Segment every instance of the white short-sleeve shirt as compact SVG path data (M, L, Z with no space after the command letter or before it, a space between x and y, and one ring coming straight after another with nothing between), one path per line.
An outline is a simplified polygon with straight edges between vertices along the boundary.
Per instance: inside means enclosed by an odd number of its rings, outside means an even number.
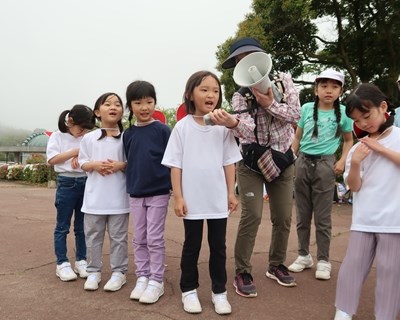
M46 151L47 162L56 156L60 154L76 148L79 148L82 137L75 137L69 133L64 133L60 131L54 131L51 135L48 141ZM72 159L69 159L63 163L55 164L54 167L55 172L60 173L67 172L82 173L82 175L85 175L83 170L80 167L75 169L71 168L71 163Z
M129 199L126 190L126 180L125 173L121 171L108 175L104 176L95 171L87 173L88 178L86 183L83 203L81 211L86 213L104 215L129 213ZM83 138L80 145L80 150L78 160L81 167L85 162L96 161L106 161L109 159L117 161L126 161L125 155L123 147L122 136L118 139L113 137L105 137L100 140L97 139L101 136L101 130L98 129L86 134Z
M361 175L362 183L359 192L353 192L353 212L351 230L358 231L380 233L400 233L400 166L372 150L361 163ZM400 152L400 128L393 126L390 134L382 139L378 140L382 145L397 152ZM361 142L358 142L350 151L347 157L344 177L346 181L350 167L351 159L354 151Z
M224 166L236 163L242 159L238 146L231 131L225 127L221 126L203 126L196 123L192 115L188 115L175 125L170 137L162 162L163 165L182 169L182 190L184 199L188 209L188 213L185 219L213 219L226 218L228 215L228 207L227 188L224 170Z

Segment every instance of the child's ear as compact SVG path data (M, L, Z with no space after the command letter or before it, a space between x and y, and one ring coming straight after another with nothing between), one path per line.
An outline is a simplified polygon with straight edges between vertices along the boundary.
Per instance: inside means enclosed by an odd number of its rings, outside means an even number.
M94 110L94 113L97 118L100 118L100 111L98 110Z
M382 110L382 111L387 112L388 108L387 102L386 101L382 101L380 105L379 104L379 108L383 109Z

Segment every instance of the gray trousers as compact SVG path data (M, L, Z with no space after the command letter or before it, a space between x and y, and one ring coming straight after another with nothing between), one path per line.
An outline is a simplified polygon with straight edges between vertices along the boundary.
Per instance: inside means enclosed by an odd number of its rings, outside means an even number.
M295 199L297 214L298 254L303 256L309 254L310 235L312 218L314 213L314 220L316 231L317 255L317 260L322 260L329 261L329 251L330 247L332 223L331 222L331 215L336 176L334 170L335 155L324 156L317 160L307 158L301 153L296 161L296 170L294 186L295 194Z
M110 242L110 263L112 272L119 272L126 273L128 269L128 236L129 214L103 215L87 214L86 212L84 223L85 236L87 249L87 261L88 263L87 272L101 272L102 266L102 254L105 232L107 228Z
M243 165L243 161L240 161L237 170L237 175L238 187L242 210L235 245L235 265L236 273L241 273L245 271L251 274L252 266L250 261L253 251L256 237L262 217L263 205L264 201L263 196L263 185L265 184L269 198L270 212L270 217L272 224L272 228L271 241L269 251L269 264L276 266L285 262L289 235L290 231L293 197L293 184L294 166L292 165L285 170L280 176L271 182L266 182L262 175L252 171Z

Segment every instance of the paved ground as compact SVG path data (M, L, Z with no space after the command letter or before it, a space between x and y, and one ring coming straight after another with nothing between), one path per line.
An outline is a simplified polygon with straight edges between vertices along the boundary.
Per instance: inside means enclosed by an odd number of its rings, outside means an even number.
M105 292L101 289L94 292L83 291L84 280L80 279L72 282L64 283L55 276L55 258L53 252L53 230L55 219L55 210L53 204L55 189L42 188L0 181L0 319L88 319L133 319L137 320L168 319L221 319L214 311L211 301L210 280L208 274L208 250L205 242L199 261L200 279L199 295L204 311L198 315L190 315L183 311L180 299L179 280L180 273L179 265L183 234L182 222L173 213L173 199L170 204L170 211L166 226L167 262L165 295L155 305L143 305L128 298L135 282L132 248L131 242L129 260L130 266L127 284L120 291L113 293ZM224 318L237 319L329 320L333 319L335 290L338 269L343 258L347 244L351 217L351 205L334 205L333 216L333 236L331 248L331 260L333 267L332 279L328 281L319 281L314 278L315 268L296 275L297 287L285 288L265 276L270 233L269 211L266 204L262 225L259 232L252 261L254 268L253 273L258 291L258 297L251 299L239 297L234 291L232 284L234 273L233 246L239 218L239 212L234 213L229 219L227 245L228 296L233 308L232 314ZM358 312L354 319L373 320L373 312L375 269L373 269L365 285ZM288 251L287 265L297 257L295 225L293 219ZM104 249L103 286L110 275L108 241ZM73 236L69 237L70 258L73 262ZM315 242L312 238L312 254L315 255Z

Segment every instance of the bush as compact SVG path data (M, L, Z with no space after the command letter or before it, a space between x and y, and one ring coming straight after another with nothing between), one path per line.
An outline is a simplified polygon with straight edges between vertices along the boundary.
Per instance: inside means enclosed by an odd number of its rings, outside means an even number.
M9 180L22 180L23 178L23 172L24 166L22 165L16 164L8 167L8 171L7 178Z
M0 166L0 179L7 179L8 170L8 166L7 164L3 164L1 165Z
M36 164L28 164L24 166L18 164L14 165L10 165L6 164L0 165L0 179L17 180L21 180L26 181L32 183L38 183L40 184L45 183L51 180L56 180L57 175L55 171L54 172L54 167L49 165L45 163L40 163Z
M46 157L42 154L32 154L31 157L26 160L26 163L29 164L41 164L46 163Z
M48 178L50 174L51 166L50 166L46 164L35 164L33 169L30 182L37 183L43 183L48 181Z
M25 166L23 172L23 180L27 181L31 181L32 177L32 174L34 167L32 164L29 164Z

